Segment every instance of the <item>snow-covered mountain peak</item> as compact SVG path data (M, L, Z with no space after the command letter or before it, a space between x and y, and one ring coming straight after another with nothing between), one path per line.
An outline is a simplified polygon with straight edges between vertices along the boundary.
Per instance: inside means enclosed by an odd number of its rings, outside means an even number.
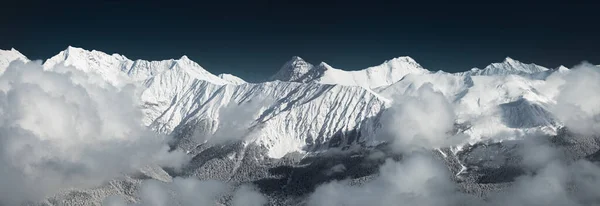
M197 63L188 58L185 54L178 59L170 59L171 62L172 60L175 64L184 65L189 65L195 67L197 69L205 70ZM168 59L167 61L169 61Z
M489 69L487 70L491 70L498 71L503 70L511 72L517 72L530 73L528 74L546 71L548 70L547 68L534 64L529 64L523 63L517 60L515 60L509 57L506 57L504 61L501 63L493 63L487 66L484 70Z
M289 62L304 61L305 61L305 60L298 56L292 56L292 57L289 61Z
M185 54L182 57L176 60L174 59L158 61L153 61L139 60L127 70L127 74L131 77L139 81L155 77L162 73L171 73L166 76L170 77L169 81L178 81L172 78L186 79L189 77L194 79L206 81L218 85L222 85L230 83L230 82L219 77L205 70L202 66L190 59Z
M84 51L87 51L81 48L75 47L74 47L70 45L68 45L67 48L66 48L63 50L65 54L65 56L67 56L72 52L74 53Z
M242 79L241 78L231 74L225 73L221 73L223 74L219 74L218 77L232 84L237 85L247 83L247 82Z
M316 67L298 57L294 57L284 65L280 71L270 79L275 80L299 82L312 82L326 84L334 84L350 86L360 86L368 88L372 88L389 85L399 80L407 74L415 73L419 74L430 73L420 65L413 59L407 56L403 56L388 60L379 65L360 70L350 71L335 68L324 62L319 63Z
M0 73L3 73L10 63L11 62L15 60L20 60L25 62L30 60L26 57L21 53L17 50L13 48L9 49L11 50L1 50L0 48Z
M187 55L184 55L180 57L179 60L184 61L191 61Z
M324 70L334 69L334 68L325 62L320 62L318 66L319 69Z
M397 57L389 60L386 60L383 64L395 62L405 62L409 63L418 64L414 59L409 56L399 56L401 57Z
M510 63L508 64L515 63L520 63L519 61L515 60L512 58L507 56L504 60L503 62L506 63Z
M564 66L565 65L561 65L555 69L560 72L563 71L567 71L570 69Z
M271 80L276 80L296 82L312 82L326 84L336 84L350 86L360 86L368 88L372 88L389 85L401 79L407 74L416 73L420 74L429 73L429 70L425 69L410 57L406 56L397 57L386 61L379 65L360 70L350 71L335 68L325 62L321 62L316 67L297 56L293 56L276 74L271 77Z
M67 66L72 66L84 72L91 72L96 73L103 77L106 81L114 85L119 85L129 81L127 75L122 72L132 65L133 65L133 61L122 55L116 54L111 55L97 50L86 50L78 47L68 46L67 48L56 55L46 60L43 65L45 69L50 69L60 64Z
M102 58L106 56L111 56L118 59L123 60L129 60L128 58L123 55L122 55L115 53L111 55L101 51L93 50L87 50L82 48L70 46L70 44L66 49L59 53L60 55L62 52L62 57L66 59L71 58L75 59L78 58L95 58L97 57Z
M113 60L122 61L131 61L124 56L119 54L110 55L101 51L93 50L84 50L86 49L70 46L67 47L67 48L60 52L56 55L46 60L44 64L45 67L52 67L57 64L63 62L67 65L80 66L84 64L90 65L89 61L99 64L102 62Z
M307 62L298 56L293 56L290 60L285 63L277 73L270 78L270 80L290 81L297 82L295 81L300 81L300 79L314 67L313 65Z
M188 76L195 79L207 81L219 85L227 84L228 82L207 71L201 66L184 55L177 60L173 59L157 61L137 60L133 61L122 55L118 54L114 54L110 55L101 51L91 50L91 51L76 47L70 46L44 62L44 68L48 69L53 67L58 64L63 64L67 66L72 66L85 72L94 72L99 74L106 80L115 86L125 82L136 81L143 81L153 77L160 73L168 71L173 72L175 76Z
M495 75L509 75L513 74L518 75L527 75L536 74L544 72L549 71L549 69L535 64L529 64L521 62L510 57L506 57L502 62L497 63L493 63L487 66L483 69L474 68L468 71L460 73L455 73L458 75L470 75L477 76L482 75L486 76Z
M119 54L110 55L99 51L90 51L70 46L44 63L45 67L60 64L71 65L83 71L98 72L110 83L124 78L135 83L140 83L144 105L144 123L164 133L169 133L188 124L199 128L209 134L225 127L229 119L219 111L223 108L234 111L228 105L235 103L239 105L251 102L259 102L269 98L273 99L249 109L244 105L240 110L256 111L256 119L251 119L252 135L256 135L257 142L266 147L272 157L280 157L291 151L299 151L309 144L315 145L324 144L333 137L347 138L343 141L357 141L350 138L353 131L358 131L361 137L360 141L368 141L375 133L378 115L388 107L395 97L418 88L424 84L431 83L434 89L444 95L455 110L458 123L471 124L471 128L465 132L476 140L503 132L519 132L544 127L553 128L557 126L546 110L547 105L553 104L552 98L537 89L543 86L545 78L534 78L536 72L549 70L534 64L526 64L508 57L503 62L491 64L484 69L474 69L467 71L480 76L450 74L442 71L432 72L424 68L408 56L397 57L366 69L351 71L336 68L324 62L314 65L297 56L292 57L273 77L276 81L253 84L248 84L240 78L230 74L213 75L185 55L179 58L159 61L131 60ZM9 51L0 50L0 59L26 58L13 49ZM230 118L239 118L235 110ZM568 70L565 66L557 70ZM312 84L296 83L308 81Z
M384 69L393 70L403 70L407 73L405 74L412 73L429 73L429 71L428 70L424 68L412 58L408 56L400 56L402 57L398 57L388 60L384 61L383 63L377 66L370 67L365 70L386 70Z
M3 57L22 57L26 59L26 57L24 55L14 48L9 49L11 50L4 50L0 49L0 55Z

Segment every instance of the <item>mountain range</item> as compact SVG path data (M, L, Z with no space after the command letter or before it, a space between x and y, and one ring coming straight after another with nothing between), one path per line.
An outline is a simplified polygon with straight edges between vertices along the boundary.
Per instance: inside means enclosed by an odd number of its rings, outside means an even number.
M290 161L297 166L310 157L337 151L355 150L350 148L377 148L390 142L386 137L391 127L405 128L406 121L390 119L389 113L395 111L403 114L418 111L422 107L402 107L408 101L434 102L427 99L409 99L413 94L438 95L444 107L451 111L443 116L425 107L425 115L431 118L451 118L450 133L461 137L458 143L436 147L444 157L455 157L451 166L457 175L466 170L472 157L464 155L475 151L481 143L491 145L526 139L531 136L560 136L565 134L566 124L555 111L557 100L557 88L548 84L555 76L566 75L572 71L566 67L550 68L521 62L508 57L501 62L491 64L482 69L477 68L455 73L426 69L409 56L398 57L361 70L351 71L335 68L324 62L314 65L297 56L290 58L267 82L249 83L232 74L213 74L186 56L180 58L156 61L132 60L124 56L68 46L70 47L42 62L44 70L52 70L58 65L69 66L85 73L95 73L115 89L134 84L140 94L140 98L143 124L162 134L173 136L176 140L171 146L185 150L193 159L183 173L207 179L222 179L235 182L254 182L261 185L261 191L267 194L271 183L260 182L272 177L272 170ZM16 50L0 50L0 71L4 72L13 61L32 61ZM105 194L97 191L110 191L135 196L114 187L107 189L85 191L96 205ZM210 164L217 164L215 158L230 161L219 175L209 169ZM168 175L160 171L155 179L168 179L179 173L165 169ZM241 171L245 164L256 169L260 174L249 175L248 171ZM78 199L68 192L54 200ZM328 158L312 160L312 165L323 166ZM298 170L283 179L290 181L302 171ZM281 190L270 193L269 198L280 195ZM424 120L435 129L437 122ZM595 152L593 147L579 155ZM291 204L289 199L274 204ZM418 123L421 119L406 119Z
M244 107L252 100L270 101L260 105L252 105L256 117L245 123L248 129L260 126L257 142L268 148L271 157L281 157L289 152L300 151L310 145L309 151L318 150L317 146L328 142L337 134L346 134L352 131L359 131L362 137L354 142L373 143L372 136L376 130L373 123L366 123L387 107L394 94L401 94L412 88L417 88L428 82L433 84L434 89L440 91L456 106L458 124L472 124L467 132L473 142L492 137L504 132L527 134L540 131L555 133L560 126L544 108L553 97L537 92L536 87L542 80L528 78L529 75L540 75L566 69L550 69L534 64L525 64L507 57L502 63L493 63L483 69L476 69L452 74L427 70L410 57L393 58L379 65L356 71L347 71L334 68L323 62L316 67L299 57L294 57L283 65L279 71L271 77L272 81L261 83L247 83L240 78L230 74L212 74L186 56L176 59L158 61L132 60L118 54L111 55L95 50L89 51L71 46L43 62L44 69L59 64L71 66L85 72L96 72L113 85L132 83L144 85L142 97L144 103L145 123L163 133L171 133L179 126L195 122L203 122L209 131L215 131L220 123L219 112L231 103ZM2 53L3 62L27 58L14 49ZM517 115L521 112L534 113L538 116ZM473 119L486 118L485 122L474 123ZM353 143L343 138L346 144ZM513 122L520 122L518 127Z

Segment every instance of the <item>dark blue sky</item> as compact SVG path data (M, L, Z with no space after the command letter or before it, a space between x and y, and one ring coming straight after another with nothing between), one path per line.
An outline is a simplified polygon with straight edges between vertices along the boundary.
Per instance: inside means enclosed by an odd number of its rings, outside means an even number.
M0 16L0 49L16 48L32 59L47 58L64 49L69 45L125 55L129 58L155 60L177 58L185 54L213 73L232 73L251 81L266 79L292 56L297 55L315 64L324 61L335 67L350 70L368 67L398 56L410 56L430 70L461 71L501 61L507 56L526 62L532 62L553 68L561 64L571 66L585 60L600 64L600 11L600 2L576 3L545 1L533 2L515 1L464 3L453 1L412 1L408 3L397 1L314 1L310 0L296 1L273 0L269 1L116 1L22 1L3 4Z

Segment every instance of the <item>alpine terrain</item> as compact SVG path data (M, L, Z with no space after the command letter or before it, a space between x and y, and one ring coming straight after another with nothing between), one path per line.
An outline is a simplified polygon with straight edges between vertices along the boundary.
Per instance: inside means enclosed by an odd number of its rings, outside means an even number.
M526 63L507 57L482 69L475 68L455 74L424 67L408 56L398 57L362 70L348 71L324 63L312 64L295 55L265 82L250 83L232 74L213 74L186 56L161 61L133 60L121 55L70 47L45 60L31 60L15 49L0 51L0 161L5 169L0 169L1 183L0 205L332 205L597 205L600 201L600 169L595 162L600 160L600 67L585 63L572 67L547 68L539 65Z

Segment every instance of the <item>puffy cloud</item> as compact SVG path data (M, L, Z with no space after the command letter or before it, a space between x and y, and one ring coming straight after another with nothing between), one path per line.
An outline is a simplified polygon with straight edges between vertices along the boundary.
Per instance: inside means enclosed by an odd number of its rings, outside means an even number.
M566 179L568 174L565 168L557 163L553 162L537 172L537 174L533 175L527 175L519 177L511 187L497 194L493 197L491 202L495 205L517 205L575 205L575 203L571 201L566 192Z
M420 153L416 153L409 156L399 163L389 159L381 166L377 178L360 186L350 186L344 181L335 181L319 186L309 198L308 205L314 206L331 205L430 205L455 205L459 203L467 203L475 200L468 196L458 192L455 184L450 180L448 172L444 165L427 155Z
M528 205L557 205L569 206L597 204L600 199L600 166L583 159L570 163L563 152L542 137L536 136L521 142L522 146L517 152L521 159L521 166L527 171L507 187L499 191L487 191L487 199L475 197L458 190L458 184L452 180L445 164L415 150L451 146L460 142L461 137L451 134L455 117L450 103L438 92L434 91L430 85L424 85L419 88L396 97L393 106L385 112L382 121L384 132L380 139L390 141L392 147L403 154L402 161L387 160L374 179L359 186L350 186L347 181L333 181L319 186L309 197L308 204L313 206L330 205ZM556 98L556 105L551 106L552 112L573 131L581 134L594 135L600 134L599 124L600 86L600 68L587 64L583 64L566 73L558 73L549 77L541 91Z
M532 205L568 206L591 205L596 205L600 199L600 180L600 166L585 160L579 160L571 163L567 163L559 161L553 161L533 173L528 174L517 178L512 186L500 192L493 194L488 202L489 205Z
M600 135L600 67L585 63L583 64L576 66L568 72L564 73L556 73L549 77L547 81L547 87L552 87L557 88L556 104L551 109L558 119L566 125L571 131L585 135Z
M0 165L0 192L0 205L15 205L26 200L37 200L62 189L74 187L78 188L95 186L105 181L149 164L177 167L186 161L186 156L180 151L168 152L167 138L149 130L141 122L136 88L132 85L117 88L102 82L100 78L61 66L45 72L38 62L13 63L0 78ZM350 186L347 181L335 181L321 185L308 199L308 205L588 205L597 203L600 198L600 167L588 161L564 162L560 158L562 154L546 143L527 143L520 154L528 173L520 177L509 187L498 193L492 192L486 201L461 192L443 163L426 154L420 150L454 145L461 142L462 136L452 135L455 117L452 106L442 94L434 90L430 84L426 84L395 98L393 106L385 112L382 120L384 133L379 138L392 142L391 146L404 154L401 161L386 160L376 178L359 186ZM600 70L595 66L583 64L566 73L552 75L547 79L548 92L555 88L556 104L551 107L552 113L574 132L589 135L600 135L599 112ZM139 202L133 205L213 205L220 196L227 192L228 186L222 182L209 180L203 181L193 178L175 178L171 184L147 179L138 192ZM231 104L221 111L219 130L208 141L223 142L247 137L245 129L252 122L266 102L250 102L239 105ZM252 187L243 185L235 191L231 200L233 205L264 205L267 199ZM123 206L128 204L118 197L110 197L102 203L109 206ZM343 165L331 171L342 170Z
M474 201L475 199L457 191L457 187L451 179L447 167L424 151L435 148L449 146L459 143L462 137L451 134L454 128L455 116L453 107L442 93L435 91L429 82L416 89L407 90L406 92L395 97L393 105L384 112L382 119L382 132L378 138L384 141L389 141L393 149L404 154L402 160L398 162L389 159L382 165L376 178L359 186L351 186L345 181L336 181L320 185L309 198L308 204L313 206L330 205L451 205Z
M128 205L126 201L120 197L115 195L116 196L110 196L104 199L101 205L106 206L126 206Z
M14 205L27 200L36 201L63 189L92 187L128 172L131 172L149 164L159 164L164 166L177 167L186 161L186 155L180 151L168 152L167 138L150 130L141 123L142 114L138 106L136 88L130 85L119 88L86 80L96 78L68 67L58 66L50 70L44 70L39 62L13 62L0 77L0 163L2 167L0 171L0 205Z
M248 185L241 185L235 192L232 198L232 203L230 203L234 206L261 206L267 204L267 200L265 196L260 193L255 187Z
M543 136L537 137L530 137L521 141L522 147L516 151L518 156L522 158L521 165L525 170L530 171L535 171L545 167L553 162L560 161L564 154L559 150L555 147L552 146L548 138Z
M394 103L389 109L384 112L382 119L383 129L383 133L378 136L381 140L390 141L395 149L402 151L408 151L423 148L433 148L449 146L459 143L464 138L463 136L449 135L453 130L456 117L452 106L443 94L434 90L431 83L425 83L417 89L409 90L405 93L394 98Z
M389 159L382 165L376 177L372 180L361 185L349 185L347 181L333 181L319 186L310 196L307 204L313 206L336 205L452 205L470 206L487 205L494 206L507 205L540 206L544 205L557 206L577 206L597 204L600 199L600 166L585 160L580 160L573 162L565 162L559 158L561 153L544 142L536 143L526 143L519 154L524 158L523 165L527 170L526 174L519 177L509 186L499 191L489 190L485 199L468 194L460 190L458 184L452 180L447 168L444 163L420 152L405 154L400 162Z
M307 204L312 206L331 205L559 205L587 205L596 204L600 198L600 167L586 160L566 162L563 154L547 141L536 141L543 138L536 137L522 142L523 146L517 153L522 159L522 165L527 173L519 177L509 186L498 192L488 191L487 198L483 199L462 192L457 183L453 181L445 164L426 153L428 149L451 146L461 142L463 137L452 134L455 116L452 106L442 94L434 90L430 84L425 84L418 88L410 90L394 99L394 105L385 112L382 120L384 133L380 135L381 140L390 141L393 148L403 154L402 161L387 160L380 168L376 178L357 186L351 186L348 181L334 181L321 185L308 197ZM556 103L550 110L573 131L583 134L598 135L598 106L600 102L596 94L600 88L598 68L584 64L568 72L549 76L543 92L556 95ZM247 124L243 117L255 115L255 110L233 104L238 110L227 108L221 115L224 124L220 125L221 133L217 132L217 137L237 137L245 133L234 129L241 128L239 123ZM261 205L267 202L262 195L250 187L243 186L234 193L232 205ZM146 202L149 206L153 202L162 203L161 195L154 195L155 199ZM185 202L185 196L177 196L179 201ZM205 197L217 197L214 192ZM211 201L195 200L207 203ZM208 192L198 189L193 191Z
M213 205L217 198L225 192L226 192L228 186L224 183L219 181L213 180L209 180L201 181L195 178L175 178L172 185L175 189L175 199L179 200L183 206L208 205Z
M204 206L215 205L219 197L220 197L228 191L228 185L220 181L211 180L201 181L194 177L184 178L177 177L173 179L173 182L162 182L155 180L147 180L143 182L138 192L139 202L130 204L130 206L170 206L174 205L187 206ZM112 196L105 199L102 205L107 206L125 206L128 204L125 201L117 196Z

